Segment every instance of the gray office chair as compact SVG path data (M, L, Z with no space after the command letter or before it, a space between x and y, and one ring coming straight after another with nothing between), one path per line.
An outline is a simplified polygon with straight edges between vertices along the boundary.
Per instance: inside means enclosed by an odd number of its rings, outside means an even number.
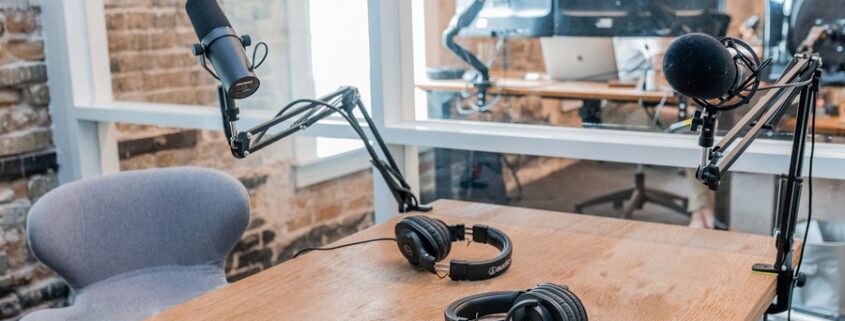
M37 311L24 317L23 321L97 320L128 321L142 320L183 302L226 284L224 269L225 259L242 235L249 221L249 201L247 192L241 183L228 175L212 170L192 168L172 168L129 172L62 185L38 200L29 213L26 236L33 254L67 281L73 290L73 304L66 308Z

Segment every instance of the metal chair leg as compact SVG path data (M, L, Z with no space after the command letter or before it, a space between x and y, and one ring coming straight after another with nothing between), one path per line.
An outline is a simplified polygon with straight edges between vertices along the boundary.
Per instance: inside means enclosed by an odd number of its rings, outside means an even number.
M606 203L614 203L614 207L617 202L623 203L629 200L633 194L635 190L633 189L626 189L609 194L601 196L579 203L575 207L575 212L583 215L583 208Z

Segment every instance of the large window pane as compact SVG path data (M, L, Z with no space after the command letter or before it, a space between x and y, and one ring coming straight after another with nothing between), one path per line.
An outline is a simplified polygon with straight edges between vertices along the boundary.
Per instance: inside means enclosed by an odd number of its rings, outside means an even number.
M298 250L331 242L373 224L372 176L369 170L358 170L318 183L299 187L295 178L302 156L325 157L355 148L354 144L316 139L304 149L292 138L282 140L242 161L232 157L222 132L121 124L117 125L121 170L132 170L161 167L194 166L218 169L238 178L250 192L252 216L251 225L227 264L228 279L235 281L288 259ZM315 1L257 0L219 1L237 32L251 36L254 45L246 51L251 58L256 43L266 42L270 51L267 59L257 71L263 85L255 95L237 103L244 109L278 110L294 98L311 98L342 85L352 85L362 88L363 97L369 97L369 62L366 1L326 0ZM217 108L217 82L203 70L190 48L197 38L184 10L184 1L128 1L106 0L105 7L114 96L117 101L195 105ZM346 22L345 34L331 34L340 13L364 15ZM337 52L350 51L343 64L337 64ZM362 42L360 46L350 49L342 41ZM314 4L314 12L309 14L309 4ZM315 50L330 52L317 55Z
M713 193L693 178L691 169L569 159L433 148L420 148L420 176L423 202L429 202L440 199L451 199L566 212L579 212L589 215L612 217L625 217L625 209L631 207L629 219L680 225L686 225L692 222L688 214L709 206L721 223L719 227L742 232L769 234L772 228L776 193L776 176L736 172L723 179L723 185L719 192ZM845 185L845 181L815 178L813 182L814 192L814 220L837 220L842 202L840 195ZM633 194L609 198L617 201L606 201L588 204L592 200L636 189L638 176L643 180L643 190L673 194L687 200L687 205L676 199L677 206L668 207L654 201L645 202L643 207L632 207ZM804 187L799 213L799 220L807 219L809 182Z
M646 26L641 30L630 30L613 26L600 27L583 24L580 19L591 12L628 12L633 9L622 1L558 1L565 21L545 27L543 22L530 22L526 16L542 21L555 1L528 1L522 2L490 1L475 20L455 38L457 43L489 67L491 78L496 87L490 90L486 98L488 104L480 106L476 89L471 85L477 72L443 45L443 36L451 21L470 1L439 0L421 2L414 7L416 83L418 89L417 118L531 124L551 126L657 132L671 134L692 134L682 121L688 120L696 109L695 103L683 104L667 85L662 74L662 56L669 43L682 32L672 31L674 20L661 20L667 30L648 31L647 22L628 20L629 25ZM743 39L763 55L766 14L763 1L701 1L685 0L667 2L670 9L707 13L713 19L685 18L678 20L686 29L726 35ZM838 142L845 126L839 117L839 106L845 104L842 88L831 85L823 88L818 106L820 121L819 131L827 141ZM791 139L794 119L791 110L774 130L766 132L764 138ZM724 114L720 126L723 132L730 128L748 108ZM730 16L730 20L721 20L722 13ZM759 17L759 22L754 24L750 17Z

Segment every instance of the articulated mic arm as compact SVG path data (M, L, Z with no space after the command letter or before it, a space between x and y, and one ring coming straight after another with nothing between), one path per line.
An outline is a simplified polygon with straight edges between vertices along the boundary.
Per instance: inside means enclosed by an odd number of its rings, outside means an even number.
M769 87L769 92L713 147L717 110L706 110L697 122L702 126L700 143L703 148L702 162L697 172L697 178L713 190L717 190L721 178L764 130L774 128L784 114L793 104L795 97L799 97L797 117L788 172L780 177L775 236L777 255L773 264L758 264L753 267L754 271L777 276L776 300L766 312L771 314L783 312L789 309L793 287L802 285L802 277L795 274L793 263L793 241L798 215L803 179L803 166L806 141L810 118L815 106L821 78L821 59L817 54L804 53L798 54L775 85Z
M478 16L484 7L487 0L473 0L473 2L469 5L459 14L454 17L449 26L444 32L443 36L444 46L454 53L458 57L477 71L478 75L473 84L477 90L478 105L483 106L487 104L487 92L492 86L489 73L489 67L480 60L473 54L455 42L455 37L457 37L463 29L469 27Z
M807 54L799 54L790 64L783 75L772 88L715 146L711 145L714 140L717 111L705 110L699 122L702 127L700 143L704 149L702 153L702 162L698 171L698 179L714 190L718 190L721 177L727 173L731 167L744 152L765 129L772 129L780 120L784 114L791 106L797 96L807 91L818 90L818 86L813 81L817 81L821 60L819 56ZM806 98L802 95L801 105L807 102L808 106L799 107L813 108L815 101L802 101ZM802 118L799 112L799 126L802 121L806 122L808 118ZM796 132L796 138L803 137L800 132Z
M768 88L769 92L714 146L718 109L714 106L705 106L705 110L694 117L692 129L694 131L701 127L699 145L703 148L700 167L697 172L697 178L713 190L718 190L720 179L761 133L763 129L773 129L800 93L801 97L795 133L793 155L803 151L808 119L806 113L815 108L815 101L819 88L821 75L822 59L815 51L815 47L822 42L835 36L837 33L829 24L812 28L793 59L776 83ZM736 143L732 150L727 150ZM797 175L801 175L799 167ZM738 138L743 139L737 143Z
M239 112L234 101L221 86L218 91L223 119L224 132L233 154L236 158L243 158L276 142L303 130L332 115L337 114L342 115L363 142L373 165L384 179L399 205L400 214L412 211L430 211L431 207L420 203L403 176L360 98L357 88L351 87L342 87L336 91L317 100L307 99L296 100L286 106L272 119L244 132L239 132L236 126ZM353 114L356 108L361 114L369 127L375 141L384 157L383 161ZM267 134L269 130L290 120L294 120L290 126L272 134Z

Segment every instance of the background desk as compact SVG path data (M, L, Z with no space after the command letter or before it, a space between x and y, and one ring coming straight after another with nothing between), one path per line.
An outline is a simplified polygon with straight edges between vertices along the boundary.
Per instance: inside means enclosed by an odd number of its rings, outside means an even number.
M816 133L818 134L836 136L845 136L845 123L840 116L836 116L818 115L816 121ZM794 131L795 125L797 121L795 117L788 117L783 124L782 129L790 132ZM811 128L808 128L808 133L810 133ZM813 126L811 122L809 126Z
M330 252L313 252L177 307L151 320L233 321L242 320L443 320L443 309L454 300L464 296L488 291L525 289L544 282L566 283L584 301L591 320L758 320L774 297L775 277L751 273L751 264L771 261L774 255L773 241L770 237L704 230L694 230L683 227L452 201L438 201L432 214L450 223L482 223L498 227L510 235L515 244L512 268L497 279L471 283L442 280L431 274L417 272L408 265L393 242L372 243ZM394 220L344 239L340 243L393 235ZM454 243L452 257L475 257L492 255L496 252L485 245L462 246Z
M537 95L546 98L593 100L638 101L658 103L666 99L668 103L677 103L677 99L671 91L645 91L634 88L624 87L612 87L604 82L570 81L540 80L532 81L515 78L506 78L504 79L492 79L497 85L490 89L490 93L500 93L504 90L504 95ZM427 91L444 91L457 92L467 89L467 82L463 80L427 80L416 83L418 88Z

